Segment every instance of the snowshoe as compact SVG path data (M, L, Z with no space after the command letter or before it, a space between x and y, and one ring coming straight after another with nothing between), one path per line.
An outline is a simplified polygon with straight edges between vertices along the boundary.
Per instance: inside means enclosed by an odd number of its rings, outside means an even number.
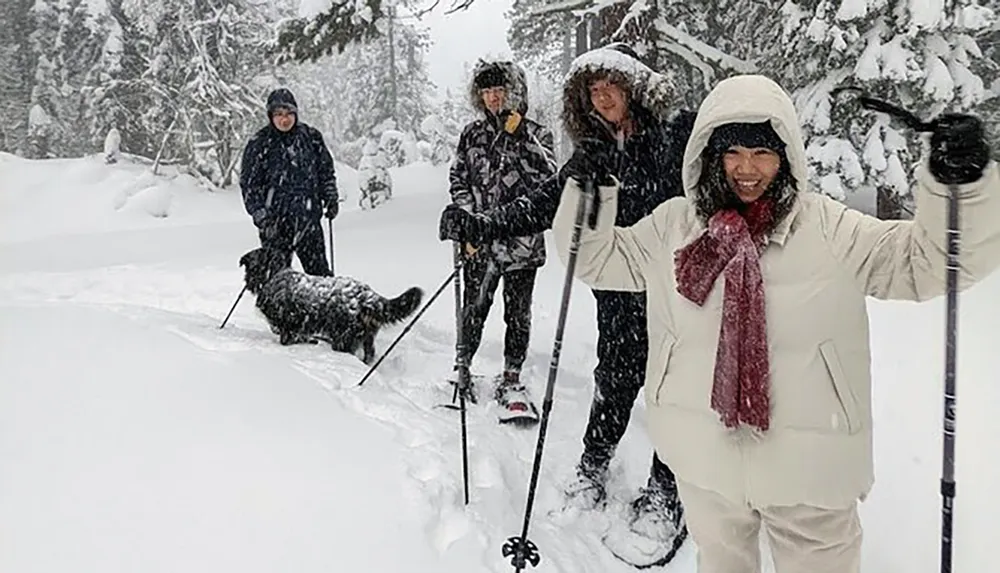
M602 539L603 544L619 559L639 569L662 566L670 562L683 544L688 534L683 515L683 509L675 492L666 492L653 488L644 488L639 496L629 507L627 524L613 526Z
M500 423L527 426L535 425L539 420L539 414L526 389L520 381L517 373L511 372L505 372L497 378L497 384L494 397L499 408L498 419Z
M564 491L564 509L570 509L588 511L602 508L606 505L607 499L606 485L608 478L608 464L598 467L591 467L582 463L577 466L575 479L569 482Z

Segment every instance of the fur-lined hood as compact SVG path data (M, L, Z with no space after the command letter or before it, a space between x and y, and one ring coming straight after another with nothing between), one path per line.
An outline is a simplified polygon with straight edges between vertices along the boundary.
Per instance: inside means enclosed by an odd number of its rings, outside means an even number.
M701 195L710 186L700 183L703 167L703 153L715 128L730 123L756 123L768 121L777 134L785 144L784 154L788 162L794 184L784 186L774 198L778 204L780 213L787 214L798 195L808 191L808 166L802 132L795 107L788 93L771 79L760 75L738 75L719 82L703 101L698 111L692 133L685 150L682 171L682 178L685 195L693 201L703 215L712 210L702 208L712 200Z
M503 109L519 112L523 117L528 112L528 87L525 71L518 65L510 61L489 61L481 59L476 63L468 83L468 93L470 105L480 113L485 113L486 109L479 90L476 86L475 79L483 70L490 66L497 65L503 70L505 81L506 98Z
M591 114L593 109L590 101L589 86L596 75L608 75L610 80L625 87L629 94L629 103L632 113L639 120L650 116L661 121L671 120L680 106L680 100L676 97L677 91L672 81L666 76L654 71L639 60L634 51L625 44L617 43L591 50L577 57L572 63L564 83L563 96L563 127L574 143L594 135L596 120Z

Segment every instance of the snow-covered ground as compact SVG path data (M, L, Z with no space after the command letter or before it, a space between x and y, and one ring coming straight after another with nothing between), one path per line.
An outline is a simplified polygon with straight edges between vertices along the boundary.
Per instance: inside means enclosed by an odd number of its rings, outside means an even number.
M472 406L469 413L471 502L464 507L458 413L432 406L451 400L443 380L452 369L454 336L453 292L448 288L363 388L355 387L367 369L357 358L314 346L280 347L246 296L224 330L218 326L242 285L238 258L258 242L235 189L215 193L199 190L187 176L153 176L136 164L105 165L97 158L33 161L0 154L0 570L5 573L264 572L510 572L500 549L508 536L519 535L537 431L498 426L488 406ZM936 572L938 557L943 300L924 304L872 303L878 482L863 508L866 573ZM576 283L531 533L543 556L538 572L613 573L633 570L613 559L598 540L645 478L650 456L641 399L613 470L613 506L603 514L557 515L560 484L571 475L589 407L596 332L590 291ZM997 319L1000 315L1000 274L961 296L955 572L991 571L1000 505L999 419L994 413L1000 397ZM388 296L417 284L431 294L451 272L451 248L437 240L437 216L447 201L446 168L414 165L394 170L395 199L373 212L358 211L354 175L343 168L342 183L350 197L335 225L336 271L363 279ZM564 269L553 254L539 276L527 376L537 398L543 394ZM503 327L498 307L492 314L474 370L489 374L500 367ZM689 542L666 571L693 573L695 550ZM384 329L377 342L381 353L403 328Z

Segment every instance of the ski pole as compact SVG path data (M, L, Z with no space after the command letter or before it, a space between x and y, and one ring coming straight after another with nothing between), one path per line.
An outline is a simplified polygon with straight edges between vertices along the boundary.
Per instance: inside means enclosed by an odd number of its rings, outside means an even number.
M226 324L234 311L240 300L246 291L247 287L245 284L237 297L228 313L218 329L223 329Z
M553 396L568 312L574 274L584 221L595 193L593 180L588 178L584 182L583 192L579 199L570 246L560 308L542 412L539 433L528 491L521 536L510 537L502 548L503 557L510 557L512 566L519 573L525 568L527 563L537 567L541 559L537 546L527 538L540 469L548 423L553 401Z
M945 380L943 426L943 454L941 487L942 505L941 573L952 573L952 559L954 500L956 493L954 470L956 423L957 380L956 376L957 354L958 261L960 248L959 213L958 188L954 185L950 185L948 203L946 288L946 315Z
M330 258L330 268L331 274L335 274L334 265L334 247L333 224L333 219L328 219L329 242Z
M379 359L373 364L365 375L357 385L358 387L362 386L394 348L414 325L424 313L434 302L456 275L458 271L456 268L441 285L415 316L411 320L393 342L385 351Z
M464 494L464 502L467 506L469 502L469 473L468 460L466 394L470 386L470 377L469 366L465 350L463 297L460 271L463 265L463 257L462 246L460 242L455 242L454 249L454 287L456 314L456 367L458 378L455 391L458 395L460 403L461 421L461 439Z
M954 473L955 443L957 420L956 410L957 394L957 334L958 280L960 241L958 189L956 185L949 185L946 239L946 298L945 353L942 474L940 482L940 491L942 498L941 560L940 573L951 573L953 557L953 537L954 499L956 495L956 485ZM854 86L832 90L831 97L842 91L856 92L861 106L867 109L885 113L901 120L910 128L918 132L933 132L934 122L924 122L913 114L895 105L863 95L862 91Z

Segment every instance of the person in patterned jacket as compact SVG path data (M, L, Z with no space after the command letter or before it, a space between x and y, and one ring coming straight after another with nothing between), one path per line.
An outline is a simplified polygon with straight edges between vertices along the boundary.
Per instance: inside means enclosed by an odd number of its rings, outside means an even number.
M553 134L549 129L525 117L528 107L526 78L523 69L509 61L480 61L473 70L469 95L473 106L482 116L464 127L450 171L450 192L453 203L467 212L480 213L499 207L529 192L555 173ZM541 232L519 236L512 236L486 242L465 242L462 248L466 259L463 266L463 333L466 364L470 364L480 344L483 327L493 303L494 294L502 279L504 316L506 327L504 346L504 369L495 393L498 403L513 418L538 416L520 379L520 371L526 357L530 336L532 299L537 269L546 263L545 241Z

